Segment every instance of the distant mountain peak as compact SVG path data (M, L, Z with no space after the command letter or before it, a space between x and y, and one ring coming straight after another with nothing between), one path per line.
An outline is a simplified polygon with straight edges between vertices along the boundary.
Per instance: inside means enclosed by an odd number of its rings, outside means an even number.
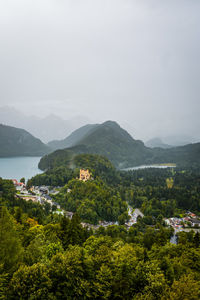
M39 137L42 141L47 142L56 139L62 139L64 138L76 129L85 124L89 122L87 117L81 116L77 116L71 117L70 115L68 120L62 118L53 113L44 117L40 117L33 115L27 115L21 112L21 108L17 109L13 107L9 106L2 106L0 109L0 122L4 124L12 126L18 128L23 128L35 136Z
M149 155L149 149L144 146L143 142L135 140L132 137L125 129L121 128L118 123L114 121L109 120L101 124L86 125L73 132L72 134L65 139L60 141L53 141L48 145L56 150L57 149L65 149L62 151L67 151L69 150L75 153L84 153L97 154L105 156L110 159L113 164L118 167L124 167L131 163L134 165L137 163L142 163Z
M106 121L100 125L104 126L103 125L109 126L116 127L118 127L119 129L120 125L115 121L109 120L107 121Z
M145 143L146 146L152 148L160 148L167 149L173 147L169 145L164 143L160 137L156 137L154 138L153 138L149 140Z

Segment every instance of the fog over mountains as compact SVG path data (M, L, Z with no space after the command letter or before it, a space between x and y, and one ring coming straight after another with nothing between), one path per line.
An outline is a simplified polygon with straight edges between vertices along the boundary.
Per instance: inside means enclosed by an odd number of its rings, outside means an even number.
M4 106L0 108L0 124L2 124L24 129L45 143L50 143L53 149L55 143L60 144L60 148L64 148L64 146L71 146L73 141L69 139L69 135L73 133L72 139L73 138L75 130L79 130L80 127L85 126L84 130L88 128L88 124L93 124L98 123L85 116L79 115L68 117L65 119L55 114L50 114L45 117L40 117L36 115L29 114L25 114L22 112L20 107L17 109L13 107ZM186 134L177 134L175 130L174 133L175 134L163 136L149 136L146 143L147 147L158 147L165 148L169 146L180 146L185 145L190 143L194 143L199 141L198 136L194 137ZM139 138L136 132L135 127L131 124L124 120L124 121L118 123L134 138L140 139L144 140L140 135ZM158 143L158 139L163 140ZM149 128L146 128L147 133ZM78 131L79 135L82 132ZM145 131L145 128L142 130Z
M9 0L0 2L0 38L1 42L0 53L0 106L11 106L27 115L39 116L25 121L25 117L21 115L19 122L13 117L12 121L8 118L1 122L26 129L40 138L45 142L55 139L63 139L76 128L89 123L102 123L108 120L115 120L135 138L147 141L155 137L161 137L164 143L171 145L164 137L185 135L194 138L196 143L200 138L200 103L199 99L200 89L199 81L200 75L200 41L199 36L200 20L199 16L200 6L200 1L178 0L159 1L153 0L136 0L118 1L114 0L58 1L42 1ZM87 120L80 122L79 115L86 116ZM187 139L186 143L193 141Z
M65 120L56 115L52 114L47 116L43 118L33 115L31 115L31 110L29 115L24 115L21 111L11 107L5 106L0 108L0 124L12 126L19 128L25 129L36 137L40 139L45 143L55 139L62 139L67 137L71 132L80 127L86 124L90 121L87 117L81 116L77 116L68 120Z
M123 168L135 166L143 164L162 163L175 163L183 166L184 164L198 166L200 163L200 143L189 144L185 146L166 149L159 148L158 146L150 148L146 147L142 141L134 139L131 135L116 122L112 121L107 121L101 124L86 125L76 130L65 139L60 141L56 140L51 142L46 145L39 139L30 134L27 130L0 124L0 157L27 156L40 156L45 155L38 166L43 170L53 166L56 161L58 160L62 163L72 159L73 156L77 154L98 154L106 157L118 168ZM161 140L157 139L153 141L164 145ZM52 154L46 156L46 154L51 153Z
M78 154L98 154L106 157L119 169L136 166L144 164L164 163L174 163L178 166L200 166L200 143L190 144L183 146L175 147L168 149L164 149L157 147L153 148L153 149L146 147L142 141L132 138L130 134L117 123L113 121L106 121L105 123L85 126L77 130L66 139L62 141L56 141L49 143L56 151L44 156L39 163L39 168L45 170L50 168L68 163L73 160L73 157Z

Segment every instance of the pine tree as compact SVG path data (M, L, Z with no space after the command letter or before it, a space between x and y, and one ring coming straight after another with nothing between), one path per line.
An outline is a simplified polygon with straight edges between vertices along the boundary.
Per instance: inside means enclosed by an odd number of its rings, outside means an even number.
M20 259L22 254L22 247L16 230L16 226L12 216L8 212L7 208L1 206L0 211L0 264L2 264L4 268L4 270L9 270L17 267L17 263Z

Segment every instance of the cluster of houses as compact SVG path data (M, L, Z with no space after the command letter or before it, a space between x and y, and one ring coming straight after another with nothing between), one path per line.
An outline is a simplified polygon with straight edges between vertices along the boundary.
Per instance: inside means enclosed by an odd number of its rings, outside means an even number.
M180 218L176 217L165 219L165 221L166 225L171 226L176 230L181 230L183 228L189 227L199 228L200 226L200 219L196 216L197 215L191 212L189 210L184 217Z
M56 209L60 209L60 205L58 203L54 202L51 196L51 195L55 195L60 192L57 190L61 187L56 187L52 189L49 188L51 187L45 186L32 186L28 191L25 184L17 181L18 180L14 179L12 180L17 192L16 195L16 197L23 199L27 201L32 200L30 201L36 202L41 204L45 204L46 201L48 203L52 206L50 207L55 206L58 208Z
M12 179L12 181L16 189L16 190L20 190L20 191L26 188L25 183L21 182L19 182L15 179Z
M62 210L60 206L57 202L53 201L52 196L58 194L59 192L60 187L59 186L51 188L50 186L44 186L46 185L40 186L32 186L28 191L25 184L26 183L19 182L15 179L11 179L16 189L17 193L16 192L16 197L23 199L27 201L31 200L31 201L39 203L43 205L43 204L48 203L52 206L56 206L57 210L54 212L65 215L70 218L72 218L74 212L70 212ZM88 169L80 169L80 174L78 179L85 182L86 181L92 179L90 173ZM83 226L87 226L90 224L82 223ZM71 189L68 189L67 192L71 192Z
M56 212L58 213L65 214L67 217L72 218L74 212L70 212L62 210L59 204L53 201L51 195L56 195L59 191L60 187L56 187L52 188L48 186L33 186L27 191L26 186L23 182L19 182L15 179L12 179L13 183L15 186L17 191L16 196L23 199L27 201L30 200L42 204L48 203L52 206L54 206L57 208ZM183 230L183 228L200 228L200 219L192 212L188 211L184 217L180 218L176 217L165 219L166 225L173 227L176 231ZM133 224L137 223L137 216L144 217L143 213L137 208L134 210L128 205L128 209L129 221L125 222L125 227L130 228ZM101 226L106 227L110 225L115 225L119 222L110 222L102 221L97 225L93 225L86 223L81 223L83 227L86 227L96 229ZM91 179L91 175L88 170L81 169L80 172L79 180L84 181ZM67 193L72 192L68 188Z
M73 212L66 211L62 210L59 204L53 201L52 197L50 196L55 195L60 192L59 191L60 187L56 187L52 188L48 186L32 186L28 191L25 184L17 181L18 180L14 179L12 180L15 186L17 191L16 196L27 201L30 200L41 204L45 204L45 202L49 203L52 206L56 206L58 210L56 212L64 214L71 219L73 215ZM129 205L128 207L129 221L124 225L128 228L129 228L134 224L137 222L137 217L139 216L143 217L144 216L139 209L137 209L133 210ZM82 222L82 226L85 227L96 229L100 227L101 226L106 227L112 225L116 225L119 223L117 222L113 222L99 221L98 225L94 225ZM85 182L86 181L92 179L89 170L80 169L80 174L78 179ZM67 192L70 193L72 189L67 189Z

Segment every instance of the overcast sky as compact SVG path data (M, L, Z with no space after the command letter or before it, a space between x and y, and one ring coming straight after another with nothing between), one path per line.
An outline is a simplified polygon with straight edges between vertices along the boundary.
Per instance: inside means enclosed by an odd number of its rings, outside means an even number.
M90 0L0 0L0 104L13 106L26 113L44 116L52 112L66 119L79 115L85 115L95 122L99 122L109 119L115 120L132 128L132 133L135 137L143 139L159 135L178 134L192 135L200 138L200 96L200 0Z

